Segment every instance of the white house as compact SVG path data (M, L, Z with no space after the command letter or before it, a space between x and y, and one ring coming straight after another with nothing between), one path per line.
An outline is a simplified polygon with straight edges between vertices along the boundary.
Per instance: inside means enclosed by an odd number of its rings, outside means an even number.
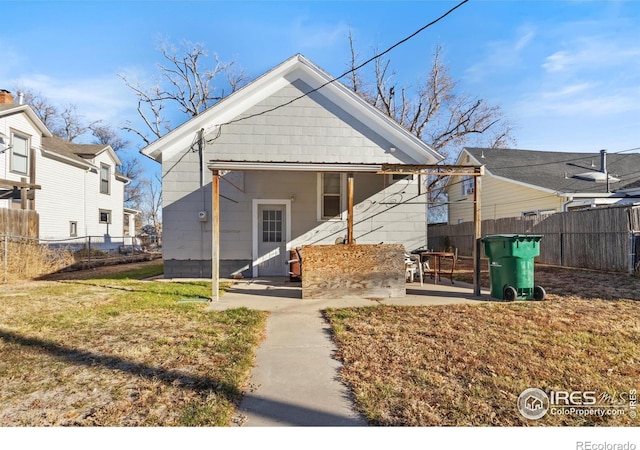
M311 244L331 244L345 239L347 232L347 184L353 185L353 236L358 244L402 243L409 251L426 245L426 199L423 176L381 173L384 165L410 166L436 164L443 158L428 146L301 55L296 55L212 107L143 149L142 153L162 163L163 193L163 254L166 277L210 277L212 270L212 233L220 238L220 275L267 276L288 275L289 249ZM212 172L221 175L219 230L212 229Z
M124 236L124 185L130 181L116 171L122 163L110 146L87 144L74 144L55 137L51 133L28 105L14 103L12 95L6 91L0 91L0 189L4 189L0 207L30 209L37 210L39 217L39 236L42 242L83 243L86 237L91 236L96 247L113 249L124 243L130 243L132 236ZM125 219L131 220L133 215L130 210ZM29 190L16 191L15 187ZM21 192L28 192L26 199Z

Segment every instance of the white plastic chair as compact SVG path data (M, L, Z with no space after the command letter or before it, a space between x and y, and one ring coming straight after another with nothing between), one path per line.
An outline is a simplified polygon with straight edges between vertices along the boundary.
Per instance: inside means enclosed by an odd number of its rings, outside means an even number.
M415 279L416 271L419 276L421 286L423 286L423 267L419 255L412 255L405 252L405 278L413 282Z

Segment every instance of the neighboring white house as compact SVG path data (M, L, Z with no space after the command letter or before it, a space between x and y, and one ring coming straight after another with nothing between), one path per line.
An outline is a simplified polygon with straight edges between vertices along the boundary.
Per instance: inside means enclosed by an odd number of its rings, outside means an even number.
M28 105L13 103L13 96L6 91L2 91L0 97L0 188L4 188L4 198L0 200L0 207L30 209L37 210L39 217L39 236L42 241L84 242L85 237L91 236L95 245L105 249L113 249L124 243L131 244L131 236L124 237L124 186L130 181L116 171L122 163L109 145L76 144L54 137ZM29 187L28 201L23 201L20 191L13 189L17 182L18 187ZM126 219L130 221L135 212L129 209Z
M212 264L212 170L221 173L220 204L220 269L221 275L266 276L288 275L289 249L310 244L333 244L344 239L347 233L347 179L351 173L354 186L354 236L357 243L401 243L410 251L426 245L426 197L423 176L380 174L382 165L426 165L440 163L442 156L301 55L296 55L212 107L143 149L142 153L162 163L163 193L163 254L166 277L210 277Z

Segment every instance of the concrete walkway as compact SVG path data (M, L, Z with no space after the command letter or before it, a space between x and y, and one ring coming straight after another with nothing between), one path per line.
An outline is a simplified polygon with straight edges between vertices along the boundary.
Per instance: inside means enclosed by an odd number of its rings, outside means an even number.
M331 307L371 306L376 304L397 305L425 305L448 304L486 300L490 297L484 292L482 298L474 297L471 286L458 284L453 287L447 279L438 285L413 283L407 285L407 296L403 298L374 300L362 299L302 300L300 283L292 283L285 279L240 280L216 302L212 303L208 309L215 310L243 307L271 312L267 322L266 338L257 350L256 359L251 375L251 386L240 406L235 422L240 426L366 426L366 422L354 409L348 390L339 380L340 363L332 357L336 349L330 337L330 328L322 316L321 310Z

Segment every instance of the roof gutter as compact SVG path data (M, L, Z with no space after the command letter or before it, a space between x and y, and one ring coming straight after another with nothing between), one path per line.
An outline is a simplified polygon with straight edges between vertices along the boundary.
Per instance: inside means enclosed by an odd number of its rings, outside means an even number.
M557 195L567 197L570 201L574 198L608 198L623 197L619 194L615 193L559 193Z
M365 164L343 163L307 163L285 162L263 162L241 161L210 161L206 166L211 170L248 171L275 171L320 172L355 172L376 173L382 170L383 164Z
M41 151L42 155L52 159L72 165L86 170L97 169L97 166L94 165L87 162L83 162L67 157L56 152L47 150L43 148Z

